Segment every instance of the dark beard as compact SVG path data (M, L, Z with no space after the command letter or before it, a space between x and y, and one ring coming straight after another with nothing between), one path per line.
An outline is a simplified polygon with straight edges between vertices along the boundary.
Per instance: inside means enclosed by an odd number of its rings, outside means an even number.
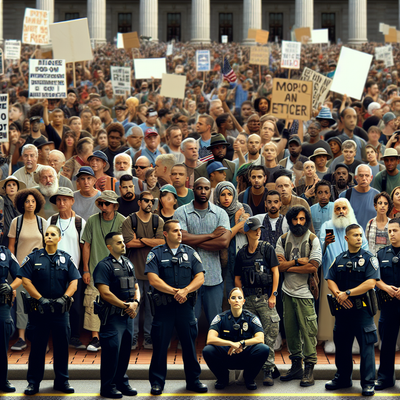
M292 225L290 226L290 230L294 236L299 237L303 236L308 230L308 227L306 223L306 225L302 225L298 224L296 225Z
M337 182L337 186L339 189L343 189L347 186L347 182L343 180L338 180Z

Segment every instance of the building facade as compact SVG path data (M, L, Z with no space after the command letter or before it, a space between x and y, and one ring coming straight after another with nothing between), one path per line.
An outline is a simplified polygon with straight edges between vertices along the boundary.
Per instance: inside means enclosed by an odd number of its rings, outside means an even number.
M184 42L205 43L212 41L221 41L221 35L227 35L230 42L246 42L248 28L269 30L271 40L290 40L290 32L293 26L317 29L328 28L330 42L358 43L368 41L383 42L384 37L378 30L380 21L392 26L399 26L399 0L337 0L333 2L324 0L135 0L0 0L0 39L20 39L22 34L22 24L25 7L52 11L52 22L63 21L78 18L88 17L91 38L99 43L113 41L118 32L138 31L140 35L151 37L152 40L169 41L173 39Z

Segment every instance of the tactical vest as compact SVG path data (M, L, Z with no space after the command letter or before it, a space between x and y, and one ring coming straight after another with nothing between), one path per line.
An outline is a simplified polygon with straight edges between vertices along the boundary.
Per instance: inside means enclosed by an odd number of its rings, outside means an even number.
M246 310L243 310L240 318L237 323L236 323L232 314L230 310L229 310L219 315L221 316L221 322L219 336L223 339L232 341L237 342L241 340L245 340L249 339L253 337L252 324L252 318L254 318L253 314Z
M110 261L113 267L114 271L114 275L117 279L110 284L110 289L113 294L117 296L120 300L124 300L133 299L135 292L135 278L133 269L129 262L125 257L121 257L122 263L119 262L114 258Z
M398 287L400 286L400 262L399 258L400 254L396 255L393 250L392 245L383 248L378 251L377 256L380 266L380 270L381 278L384 283L388 285L392 285Z

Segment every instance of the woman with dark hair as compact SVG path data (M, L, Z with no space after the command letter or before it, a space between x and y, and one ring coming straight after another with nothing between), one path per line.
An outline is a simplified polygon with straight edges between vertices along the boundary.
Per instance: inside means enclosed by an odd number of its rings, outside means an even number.
M158 215L163 219L164 223L172 219L174 214L177 207L177 193L175 188L171 185L168 184L163 186L160 190L160 195L158 207Z
M258 112L261 118L262 116L267 114L269 110L270 106L270 104L269 100L265 97L260 97L254 100L254 108L256 112Z
M93 151L105 149L108 147L108 137L107 133L104 129L100 129L96 134L94 137L94 147ZM92 117L95 118L97 117Z
M72 131L68 131L63 134L59 150L65 155L65 159L68 161L69 159L77 154L76 150L76 146L78 141L76 134Z
M374 206L377 212L377 216L369 221L366 228L366 236L369 246L369 250L374 256L382 248L390 244L388 233L388 224L390 220L388 217L393 207L393 203L388 193L384 192L380 192L374 196Z
M159 198L160 196L160 185L159 185L157 177L155 175L155 168L148 168L145 173L145 176L143 188L144 191L148 191L152 194L154 198Z
M21 215L12 220L8 235L9 241L9 250L16 256L18 263L22 266L26 256L32 252L35 248L44 248L44 233L47 227L47 221L38 215L45 203L45 199L41 193L35 189L24 189L16 193L14 200L14 206ZM27 322L27 314L25 314L21 295L22 285L17 290L17 318L16 325L19 331L19 339L11 348L11 350L18 351L25 349L27 345L25 341L25 333Z

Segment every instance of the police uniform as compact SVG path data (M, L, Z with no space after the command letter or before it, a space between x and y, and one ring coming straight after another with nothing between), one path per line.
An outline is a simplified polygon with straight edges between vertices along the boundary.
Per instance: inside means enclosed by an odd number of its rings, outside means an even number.
M10 310L10 297L12 300L12 290L10 287L7 294L0 294L0 390L6 386L7 382L8 356L7 357L9 339L12 335L14 331L14 323L11 317ZM0 288L3 285L8 286L7 278L9 273L15 279L20 268L16 259L9 249L3 246L0 246Z
M381 311L379 322L379 332L381 340L380 365L378 372L378 385L384 386L382 388L394 386L395 382L395 351L400 324L400 301L394 297L390 297L384 290L380 289L377 294L379 299ZM380 266L381 281L390 286L400 287L400 254L398 254L391 244L379 250L377 256Z
M241 276L242 287L246 300L244 308L258 316L263 326L265 343L269 346L270 350L268 359L264 365L263 370L273 370L275 357L274 350L274 345L279 332L279 324L280 318L275 307L271 310L268 304L268 300L272 293L272 286L273 280L271 268L280 265L273 247L269 243L260 241L254 253L249 253L247 244L241 248L237 254L235 264L235 276Z
M209 368L217 378L217 382L224 384L228 384L229 380L229 370L244 370L244 378L246 383L252 383L256 377L267 358L269 353L269 346L260 343L254 345L246 346L242 352L232 355L227 355L231 346L223 346L207 345L203 350L203 356ZM211 323L209 330L214 330L218 332L218 337L230 341L237 342L249 340L254 337L257 332L264 332L261 323L258 317L247 310L243 310L241 315L236 319L230 310L228 310L216 316Z
M102 351L101 354L101 392L105 393L117 389L123 391L129 384L128 377L126 373L128 367L133 339L134 320L124 313L124 309L119 308L105 302L109 309L107 320L102 322L99 334ZM103 284L109 286L111 292L120 300L126 302L132 302L134 298L136 279L133 265L128 258L122 256L118 262L111 254L97 264L93 276L95 285Z
M352 355L352 346L355 336L360 346L360 364L361 386L364 387L374 385L375 379L375 361L374 344L377 340L376 328L373 317L368 311L365 301L358 301L358 307L354 303L352 308L338 312L335 318L335 323L333 335L334 341L336 348L336 355L335 359L337 370L334 381L342 386L350 386L351 384L353 366ZM334 281L337 285L340 291L345 292L358 286L369 279L380 279L379 267L378 260L368 251L361 249L356 253L352 253L346 251L337 256L328 271L326 279ZM351 301L356 302L362 298L362 296L348 296Z
M158 385L163 389L165 384L167 369L167 350L175 327L181 343L185 374L187 386L192 386L198 384L201 371L197 358L195 344L197 333L197 320L194 313L193 293L188 295L188 300L181 304L170 295L153 289L153 301L155 305L155 311L152 325L151 336L153 344L153 353L149 371L149 379L151 386ZM189 285L198 273L204 272L204 268L197 252L188 245L180 244L175 255L166 243L155 247L148 253L145 269L145 274L154 273L167 284L175 288L182 289Z
M53 312L48 308L43 314L38 311L30 312L27 328L27 337L31 342L31 351L29 357L27 377L28 383L38 389L43 378L46 349L50 334L52 333L54 352L54 366L55 378L54 385L61 387L68 382L68 362L69 352L68 348L70 336L69 312L63 312L55 306ZM43 298L56 300L62 298L71 282L81 277L69 254L61 250L56 250L55 254L50 256L44 248L32 252L22 262L18 277L29 279Z

